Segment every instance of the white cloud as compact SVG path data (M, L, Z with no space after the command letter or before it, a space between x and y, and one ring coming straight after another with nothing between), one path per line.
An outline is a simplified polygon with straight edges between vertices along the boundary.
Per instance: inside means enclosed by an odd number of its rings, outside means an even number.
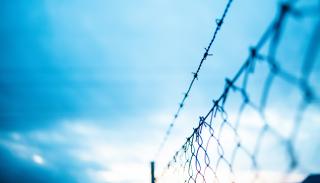
M32 157L32 159L36 164L43 165L44 164L44 160L42 156L38 154L34 154Z

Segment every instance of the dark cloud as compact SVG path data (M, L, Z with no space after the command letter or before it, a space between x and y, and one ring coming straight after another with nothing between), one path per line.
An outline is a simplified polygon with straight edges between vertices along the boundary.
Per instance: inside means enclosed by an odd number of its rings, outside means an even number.
M138 67L143 66L145 61L139 58L124 57L117 51L110 53L100 41L112 42L106 39L107 32L103 36L97 35L100 31L95 34L88 31L87 18L102 30L107 31L108 27L104 26L104 17L99 16L104 10L97 12L93 9L94 5L87 6L80 3L65 4L67 11L60 7L62 2L50 4L46 1L28 3L23 1L11 1L5 0L1 2L0 49L0 125L2 129L29 129L50 124L60 119L71 118L100 118L121 116L123 110L130 113L144 112L154 105L154 100L160 100L153 97L158 86L148 77L147 81L142 73ZM141 60L140 66L135 66L134 61ZM83 9L84 12L79 12L77 8ZM159 79L159 75L153 75ZM71 8L76 5L80 7ZM142 101L144 105L139 105ZM135 42L138 40L130 40Z
M67 173L62 171L53 171L44 167L38 165L32 162L28 162L22 159L17 158L15 155L11 154L11 152L4 148L0 147L0 162L1 160L0 169L0 182L5 183L17 183L21 182L44 183L48 183L65 182L72 183L78 181L73 177Z
M68 76L60 71L52 62L52 58L45 46L48 36L50 36L50 26L45 8L43 2L38 2L26 3L23 1L2 1L1 30L1 41L0 45L1 49L0 80L0 85L1 89L0 98L1 103L0 110L0 119L2 128L27 128L54 120L58 116L62 117L67 114L74 113L76 110L72 96L66 92L67 88Z

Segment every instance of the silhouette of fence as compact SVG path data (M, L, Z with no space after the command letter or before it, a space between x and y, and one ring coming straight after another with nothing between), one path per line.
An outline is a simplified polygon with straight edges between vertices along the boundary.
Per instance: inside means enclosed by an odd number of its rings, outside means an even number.
M310 80L310 76L316 64L320 38L320 27L319 6L300 9L295 7L296 1L287 1L280 5L277 14L260 38L255 46L250 47L248 56L234 77L226 79L223 91L219 97L213 101L212 107L205 115L200 117L198 124L182 146L174 155L161 174L157 174L157 182L242 182L279 181L300 180L302 176L312 173L310 169L304 167L304 159L299 158L304 146L296 144L301 142L301 128L307 123L310 129L316 122L320 122L318 113L320 108L320 101L317 95L318 88ZM282 66L277 55L288 17L297 19L311 16L317 19L317 23L313 25L313 32L309 38L307 49L301 52L304 56L301 62L300 73L291 73ZM222 17L217 20L217 27L197 70L172 122L169 127L157 153L156 158L164 147L175 121L187 98L204 60L209 56L209 51L218 31L221 27L232 2L228 0ZM281 97L271 104L268 101L273 88L279 86L279 82L283 82L287 87L282 87L283 91L275 90L284 96L289 95L288 89L295 91L294 97ZM249 91L248 87L256 72L262 71L266 72L266 77L259 79L262 86L261 90ZM320 147L319 140L313 139L318 145L314 147ZM297 145L302 148L297 150ZM274 107L280 111L274 111ZM320 129L317 125L318 133ZM285 104L289 105L283 108ZM237 102L232 101L234 98Z

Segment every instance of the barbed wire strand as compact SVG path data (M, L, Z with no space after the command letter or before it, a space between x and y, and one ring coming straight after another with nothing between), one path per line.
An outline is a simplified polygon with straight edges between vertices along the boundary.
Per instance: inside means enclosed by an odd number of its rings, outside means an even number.
M204 62L207 58L207 57L213 55L209 53L209 52L214 42L215 41L219 31L221 28L224 22L224 20L233 1L234 0L228 0L227 4L224 9L223 13L220 19L216 19L216 27L213 34L212 38L206 48L202 58L195 72L192 73L193 77L187 89L184 93L183 97L174 116L165 133L165 135L155 155L154 159L157 159L167 141L169 136L170 136L172 129L176 121L179 116L181 111L183 108L185 104L186 99L189 97L189 94L194 84L195 80L197 80L199 75L200 70Z

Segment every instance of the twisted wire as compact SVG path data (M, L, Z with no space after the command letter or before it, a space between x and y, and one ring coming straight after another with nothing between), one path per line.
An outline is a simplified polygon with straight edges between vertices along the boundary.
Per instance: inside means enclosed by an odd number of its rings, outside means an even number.
M155 159L158 157L161 152L171 133L173 127L180 114L180 113L183 108L193 86L195 81L198 79L199 73L205 60L206 60L208 56L213 56L209 52L213 44L216 39L217 35L223 24L226 16L233 1L234 0L228 0L228 1L225 7L222 15L220 19L216 19L216 27L213 34L212 38L207 46L199 64L195 72L192 73L193 77L186 91L184 94L182 99L175 114L174 114L173 118L166 131L163 139L155 155Z

